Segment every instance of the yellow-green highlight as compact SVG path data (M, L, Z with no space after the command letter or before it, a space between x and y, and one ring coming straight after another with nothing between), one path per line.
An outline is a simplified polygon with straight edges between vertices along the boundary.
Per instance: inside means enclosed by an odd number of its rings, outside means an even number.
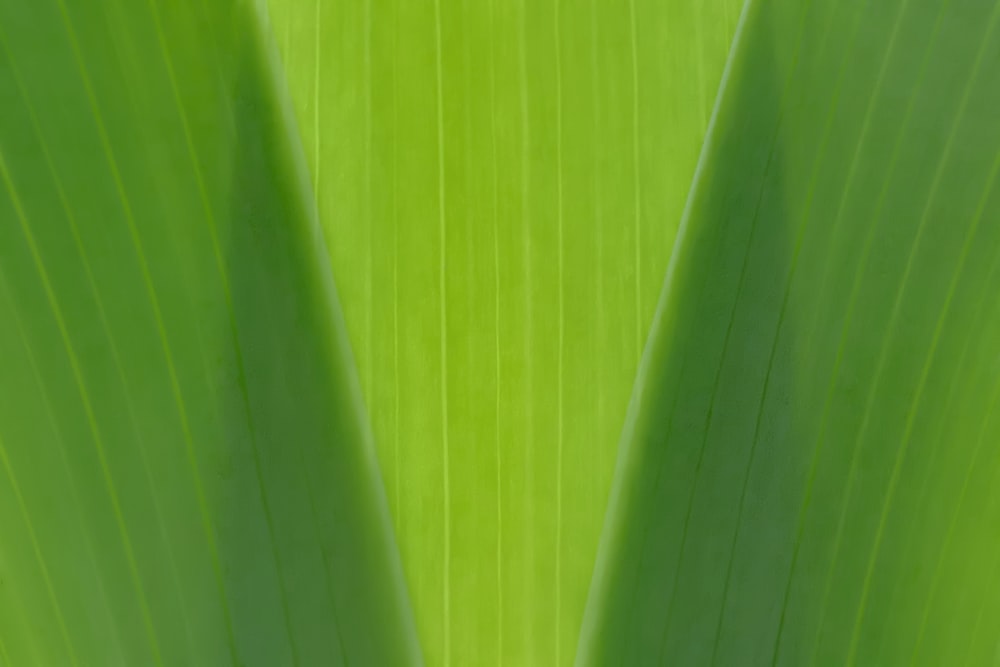
M736 0L515 2L506 0L271 0L273 34L280 47L374 433L426 661L436 665L565 665L573 662L628 399L739 11Z

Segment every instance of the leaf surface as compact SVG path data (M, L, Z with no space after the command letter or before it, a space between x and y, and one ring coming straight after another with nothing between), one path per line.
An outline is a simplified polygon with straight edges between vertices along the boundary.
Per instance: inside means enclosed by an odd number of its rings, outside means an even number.
M407 664L420 659L372 443L301 154L273 47L256 5L247 2L6 0L0 3L0 516L0 663L12 665L230 665Z
M995 662L1000 621L1000 567L997 400L1000 396L1000 225L996 181L1000 160L1000 68L1000 4L964 0L898 1L751 0L746 6L635 387L581 642L580 664L787 665L983 665Z
M629 393L738 12L736 0L685 1L323 0L271 0L271 14L289 83L378 448L422 641L433 664L566 665L572 661Z

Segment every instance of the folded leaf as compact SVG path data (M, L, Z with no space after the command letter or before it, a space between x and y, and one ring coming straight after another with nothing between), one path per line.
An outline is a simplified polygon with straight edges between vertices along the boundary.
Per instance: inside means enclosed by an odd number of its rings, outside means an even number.
M5 0L0 3L0 486L0 663L14 665L232 665L409 664L420 660L372 444L299 146L257 6L242 1Z
M581 664L774 665L981 665L995 662L1000 631L1000 479L998 400L1000 396L1000 235L997 172L1000 165L1000 67L1000 4L958 0L749 1L741 22L634 392L581 643Z

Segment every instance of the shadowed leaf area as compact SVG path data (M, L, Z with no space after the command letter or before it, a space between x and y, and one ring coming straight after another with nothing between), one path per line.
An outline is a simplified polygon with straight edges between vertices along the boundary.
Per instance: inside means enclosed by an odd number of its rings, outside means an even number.
M995 660L1000 629L1000 494L997 401L1000 396L1000 225L996 179L1000 158L999 4L967 1L750 1L744 12L632 398L580 647L580 664L785 665L985 665Z
M25 3L5 0L0 5L0 463L0 656L3 665L166 665L411 664L420 659L370 434L320 233L302 156L257 6L216 0L199 3L47 0Z

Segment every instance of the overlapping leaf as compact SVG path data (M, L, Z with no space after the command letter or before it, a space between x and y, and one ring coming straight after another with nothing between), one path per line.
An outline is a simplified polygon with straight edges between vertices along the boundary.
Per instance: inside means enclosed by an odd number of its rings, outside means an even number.
M1000 628L1000 538L995 530L998 514L1000 359L1000 202L995 184L1000 160L1000 25L1000 5L967 0L899 1L752 0L747 6L666 283L633 397L616 484L581 644L581 664L872 665L993 665Z
M0 662L9 665L163 665L404 664L420 661L374 454L298 144L256 6L245 2L6 0L0 3L0 616Z

